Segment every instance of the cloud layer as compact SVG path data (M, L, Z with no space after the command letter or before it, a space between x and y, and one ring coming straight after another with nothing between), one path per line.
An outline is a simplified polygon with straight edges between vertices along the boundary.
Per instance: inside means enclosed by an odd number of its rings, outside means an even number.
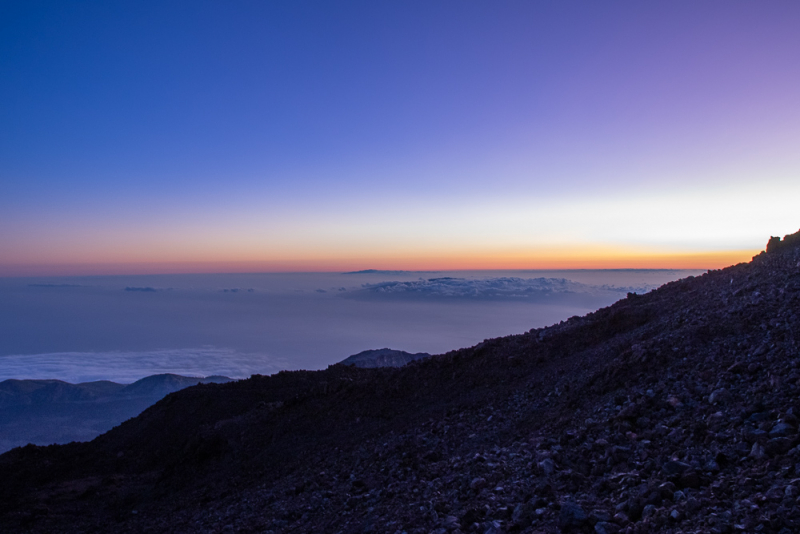
M523 299L538 300L549 296L566 295L607 296L615 293L623 295L629 292L644 293L658 287L654 285L628 286L624 287L608 285L594 285L577 282L563 278L534 278L502 277L479 279L473 279L450 277L441 277L411 281L390 281L364 285L357 293L384 296L402 296L424 298L439 298L517 300Z
M0 378L57 378L73 382L106 379L127 383L151 374L172 373L195 377L219 374L235 378L285 369L319 369L369 348L390 347L411 352L437 353L473 345L487 338L522 332L607 306L631 291L640 292L695 272L659 271L579 271L510 271L413 272L389 275L369 273L343 275L339 273L184 275L20 279L0 278ZM170 290L125 292L125 288L173 288Z
M120 383L131 383L144 377L156 374L169 373L195 377L221 375L233 378L246 378L253 374L270 374L289 367L285 361L258 354L247 354L224 348L204 347L203 348L121 352L64 352L24 355L13 355L0 357L0 381L12 378L43 379L57 379L72 383L108 380Z

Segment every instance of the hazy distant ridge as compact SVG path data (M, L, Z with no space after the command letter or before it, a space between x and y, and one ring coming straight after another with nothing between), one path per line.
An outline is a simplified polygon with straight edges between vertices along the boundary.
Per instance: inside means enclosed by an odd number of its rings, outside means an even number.
M161 374L146 377L131 384L120 384L109 381L98 381L73 384L58 380L21 380L11 379L0 382L0 452L29 443L45 445L75 441L87 441L140 413L145 409L169 394L199 383L222 383L231 381L229 377L220 376L200 377L189 377L171 374Z

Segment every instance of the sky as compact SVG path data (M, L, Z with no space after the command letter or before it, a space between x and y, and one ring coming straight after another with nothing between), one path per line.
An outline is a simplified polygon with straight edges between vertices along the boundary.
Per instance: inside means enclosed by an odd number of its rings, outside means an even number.
M204 1L70 2L25 0L0 2L0 276L402 269L712 268L750 259L771 237L800 229L796 198L800 198L800 4L793 1L557 1L216 2Z

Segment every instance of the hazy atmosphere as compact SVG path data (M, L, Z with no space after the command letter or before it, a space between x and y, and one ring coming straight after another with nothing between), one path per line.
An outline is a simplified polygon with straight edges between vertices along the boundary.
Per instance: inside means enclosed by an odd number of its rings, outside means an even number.
M389 347L414 352L440 353L475 344L487 338L524 332L608 305L630 292L643 293L664 283L696 272L680 271L622 271L381 273L187 275L76 277L36 279L10 278L0 281L0 378L56 378L75 383L103 379L127 384L149 375L168 372L188 376L225 375L236 379L283 369L322 369L362 350Z

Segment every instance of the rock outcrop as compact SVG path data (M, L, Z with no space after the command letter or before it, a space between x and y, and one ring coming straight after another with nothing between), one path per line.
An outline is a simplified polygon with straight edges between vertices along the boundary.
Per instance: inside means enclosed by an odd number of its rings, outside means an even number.
M773 236L769 240L766 249L766 253L772 253L781 250L794 248L800 245L800 232L794 234L786 235L782 241L780 237Z
M363 368L392 367L401 367L411 362L429 357L429 353L410 353L403 351L386 348L372 350L367 350L351 356L340 362L342 365L351 365Z

